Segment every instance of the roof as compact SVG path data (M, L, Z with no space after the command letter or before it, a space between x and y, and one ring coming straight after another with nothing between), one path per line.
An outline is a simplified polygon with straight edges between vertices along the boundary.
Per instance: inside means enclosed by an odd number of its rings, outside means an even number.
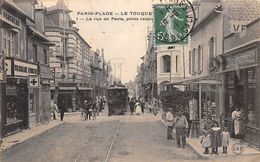
M6 5L10 7L20 14L20 15L25 17L32 21L34 21L29 15L20 8L19 7L18 5L17 5L13 2L9 0L4 0L1 2L5 5Z
M57 2L55 6L48 7L47 10L49 12L53 12L63 10L66 12L71 12L73 11L69 10L65 4L64 0L57 0Z
M211 10L206 16L196 23L192 33L191 33L192 35L194 31L195 33L197 29L198 30L199 27L205 23L206 23L207 20L212 20L213 17L214 19L215 14L220 13L222 10L222 5L220 2L216 7Z
M56 45L52 43L51 42L45 35L40 32L35 28L32 26L28 26L28 29L32 32L38 37L47 42L45 43L47 44L52 45Z

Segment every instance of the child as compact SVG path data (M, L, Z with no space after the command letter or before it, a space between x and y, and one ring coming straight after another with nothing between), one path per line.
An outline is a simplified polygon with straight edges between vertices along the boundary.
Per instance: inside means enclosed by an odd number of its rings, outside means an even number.
M201 140L201 144L203 148L205 148L204 154L209 154L209 147L211 147L211 135L208 131L204 131L203 134L203 136Z
M223 150L223 154L227 154L227 148L229 144L229 142L230 136L228 130L227 132L227 127L224 127L224 131L221 133L222 141Z
M218 154L218 147L222 146L221 145L221 139L220 135L221 133L221 129L216 121L213 122L213 127L211 128L212 136L212 154Z

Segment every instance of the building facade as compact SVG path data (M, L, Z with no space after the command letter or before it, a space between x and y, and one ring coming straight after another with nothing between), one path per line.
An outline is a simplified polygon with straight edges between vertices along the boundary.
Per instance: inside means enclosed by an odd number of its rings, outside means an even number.
M189 65L189 56L188 58L189 52L189 45L181 45L175 44L177 45L169 46L157 46L156 48L157 64L157 80L158 92L159 96L162 91L167 91L169 88L169 86L173 86L182 90L184 90L184 86L178 84L179 81L189 77L188 69Z
M91 87L91 47L82 37L78 32L78 28L74 27L75 21L71 19L70 14L71 11L67 8L63 0L58 0L56 5L51 7L47 8L47 12L45 16L45 20L46 36L56 45L51 48L50 65L53 73L52 88L51 86L52 94L52 102L57 102L59 107L65 106L65 111L74 111L79 108L85 99L89 99L93 94L93 90ZM66 103L60 102L65 101Z
M260 94L259 88L260 82L260 76L259 78L260 70L259 64L260 42L260 30L259 28L260 24L260 18L252 21L246 25L246 29L242 32L238 33L232 33L226 36L224 40L224 54L222 55L224 62L223 69L223 73L224 81L223 79L224 93L225 98L224 103L225 107L224 116L224 120L225 126L227 126L232 134L234 131L232 119L232 113L237 107L242 111L241 122L242 131L240 133L244 139L244 141L253 146L260 148L260 130L259 132L260 124L260 119L259 121L260 114L259 103L258 99Z
M17 1L5 0L0 3L1 17L1 35L0 37L2 53L4 57L4 67L5 71L3 84L1 84L1 119L2 135L5 136L27 128L35 126L36 124L40 122L41 115L41 111L50 107L47 103L50 99L50 91L47 87L43 92L43 86L48 85L48 80L49 76L44 76L42 69L43 64L47 74L49 69L48 58L49 48L52 44L51 43L44 34L44 28L40 28L35 20L40 18L41 14L36 14L35 6L38 2L35 0L29 0ZM44 95L44 98L39 98ZM46 102L46 105L41 104ZM45 78L45 82L40 82L44 80Z
M256 33L259 32L256 28L258 23L260 3L254 0L250 1L240 0L238 2L230 1L221 1L199 0L193 2L197 10L197 21L191 34L190 67L191 78L183 81L189 88L195 94L191 100L189 107L190 113L190 118L195 121L199 121L201 131L210 128L208 124L213 120L218 121L222 127L227 126L232 134L234 134L234 130L232 122L231 114L236 107L240 107L246 115L245 121L250 119L252 123L256 123L253 113L258 111L254 107L253 98L257 97L256 86L257 75L255 75L257 68L258 46ZM259 143L256 139L257 134L252 136L257 129L257 124L253 126L247 123L243 125L246 131L242 134L247 142L259 148ZM248 67L256 67L251 69Z

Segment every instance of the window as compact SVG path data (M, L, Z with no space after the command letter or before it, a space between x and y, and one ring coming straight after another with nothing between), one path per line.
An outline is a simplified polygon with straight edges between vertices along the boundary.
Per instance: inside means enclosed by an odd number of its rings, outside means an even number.
M178 55L176 55L176 74L178 71Z
M192 73L191 68L191 62L192 64L191 59L192 55L191 57L191 51L189 51L189 74L191 74Z
M209 41L209 58L210 60L214 58L216 55L216 36L214 36L210 38Z
M44 64L48 64L48 60L47 51L46 49L43 49L43 62Z
M16 52L17 54L18 52L17 53L18 48L18 44L17 42L18 36L17 36L18 34L17 33L11 30L7 29L3 29L2 32L3 33L2 36L2 41L3 49L5 54L10 57L14 57Z
M32 47L33 47L32 50L32 54L31 58L28 59L33 62L37 62L38 61L37 58L37 45L33 44Z
M63 50L62 49L63 53L63 56L67 56L68 54L68 36L66 35L65 34L65 38L62 38Z
M162 58L163 70L162 68L163 71L161 72L166 73L172 72L171 71L171 57L167 55L163 56Z
M255 125L256 123L256 115L255 117L256 111L256 104L255 100L256 92L256 69L254 68L253 68L246 70L246 71L248 87L247 102L247 106L246 106L248 110L248 120L249 124Z
M192 51L192 61L191 59L192 63L192 68L191 66L192 70L192 74L196 73L195 72L195 58L196 54L195 51L196 53L195 47Z
M203 70L203 48L202 47L204 46L199 45L198 48L198 62L197 67L198 65L197 69L199 73Z

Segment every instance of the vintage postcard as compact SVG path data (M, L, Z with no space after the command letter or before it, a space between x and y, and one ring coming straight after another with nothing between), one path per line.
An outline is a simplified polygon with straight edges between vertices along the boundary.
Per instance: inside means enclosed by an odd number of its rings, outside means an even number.
M260 0L0 0L0 162L205 162L258 162L260 157L260 9Z

